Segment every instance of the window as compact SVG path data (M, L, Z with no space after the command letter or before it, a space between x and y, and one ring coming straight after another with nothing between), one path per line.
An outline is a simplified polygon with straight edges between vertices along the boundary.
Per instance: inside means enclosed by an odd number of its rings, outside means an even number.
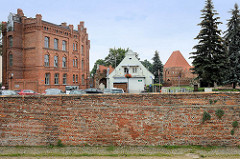
M44 46L45 48L49 48L49 37L45 37Z
M137 67L133 67L132 70L133 73L137 73Z
M50 83L50 73L46 73L45 76L45 85L49 85Z
M62 43L62 50L65 51L66 51L66 46L67 42L63 40Z
M84 60L82 60L82 72L84 69Z
M54 76L54 84L57 85L59 84L59 74L57 72Z
M73 75L73 83L75 83L75 75Z
M63 84L66 85L67 83L67 74L63 74Z
M54 49L56 49L57 51L58 47L58 39L54 39Z
M84 47L85 46L81 45L81 54L84 55Z
M73 61L73 67L77 67L78 65L78 64L77 60L78 62L77 58L74 58Z
M77 52L77 43L75 43L75 49Z
M45 67L49 67L49 55L45 55L44 58L44 65Z
M9 36L9 47L12 47L13 45L13 37L11 36Z
M54 67L58 67L58 56L54 56Z
M124 68L124 73L127 74L129 73L128 68Z
M66 57L63 57L62 60L62 67L65 68L66 68Z
M75 61L75 67L78 67L78 63L76 58Z
M75 49L75 44L73 42L73 52Z
M82 85L86 84L85 83L84 79L84 75L82 75Z
M13 66L13 55L11 54L9 54L9 66Z
M77 84L78 82L78 75L76 75L76 80L75 80Z

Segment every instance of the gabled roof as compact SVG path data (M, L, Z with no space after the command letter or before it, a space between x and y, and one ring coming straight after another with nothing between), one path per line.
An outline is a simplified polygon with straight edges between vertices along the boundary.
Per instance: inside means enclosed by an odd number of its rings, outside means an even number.
M167 61L164 66L164 68L177 67L181 67L187 69L191 68L191 67L184 57L183 56L179 50L175 51L171 54L171 55Z

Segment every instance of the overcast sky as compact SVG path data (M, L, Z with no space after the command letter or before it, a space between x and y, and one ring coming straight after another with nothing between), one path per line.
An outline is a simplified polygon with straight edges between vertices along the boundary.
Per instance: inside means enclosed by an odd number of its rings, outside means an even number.
M97 59L104 59L109 52L109 48L128 48L138 53L141 60L151 60L154 54L155 50L159 51L161 61L165 64L165 63L173 51L180 50L183 55L190 64L189 53L193 51L192 48L198 41L194 39L200 31L200 27L196 24L200 23L201 10L205 7L205 0L8 0L10 1L0 0L1 4L0 11L0 21L7 21L7 17L10 12L15 13L17 12L17 8L21 8L27 17L35 17L36 14L41 14L43 19L52 23L59 24L63 22L67 22L67 24L73 24L76 30L80 21L84 21L88 32L91 46L90 51L90 67L91 69ZM222 31L226 31L226 26L227 20L232 16L229 12L237 1L240 6L239 0L213 0L214 5L221 18L220 21L224 23L219 26Z

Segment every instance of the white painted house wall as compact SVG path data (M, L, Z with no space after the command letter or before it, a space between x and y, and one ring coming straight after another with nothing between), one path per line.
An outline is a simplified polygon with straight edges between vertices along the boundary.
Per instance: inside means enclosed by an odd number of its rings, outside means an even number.
M129 93L139 93L144 90L144 86L146 85L153 84L154 75L144 67L141 63L136 57L136 53L131 50L129 50L126 54L124 59L122 61L115 69L111 74L109 74L107 79L108 85L107 83L109 89L113 88L113 83L128 83L129 85ZM124 68L128 68L129 72L132 76L132 78L126 79L125 76Z

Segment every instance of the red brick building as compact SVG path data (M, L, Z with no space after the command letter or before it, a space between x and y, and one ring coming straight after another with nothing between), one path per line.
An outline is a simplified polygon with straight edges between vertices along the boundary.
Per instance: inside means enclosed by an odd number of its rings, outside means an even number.
M108 74L112 73L114 70L114 69L111 65L107 67L102 65L98 65L98 67L95 75L94 76L94 82L93 87L98 88L99 88L100 84L102 83L105 87L106 89L107 87L107 78Z
M58 25L42 20L42 16L38 13L35 18L27 18L21 9L17 9L17 14L9 13L8 22L3 22L3 85L8 89L18 90L21 89L31 89L38 92L44 92L45 89L50 88L58 88L64 91L66 86L77 86L81 89L89 88L89 56L90 42L88 38L87 30L84 26L84 22L80 22L76 31L74 30L73 25L68 25L65 23Z
M195 76L190 69L191 67L183 56L179 50L173 52L167 61L164 66L163 73L163 78L165 86L177 86L190 85L191 80L195 78Z

